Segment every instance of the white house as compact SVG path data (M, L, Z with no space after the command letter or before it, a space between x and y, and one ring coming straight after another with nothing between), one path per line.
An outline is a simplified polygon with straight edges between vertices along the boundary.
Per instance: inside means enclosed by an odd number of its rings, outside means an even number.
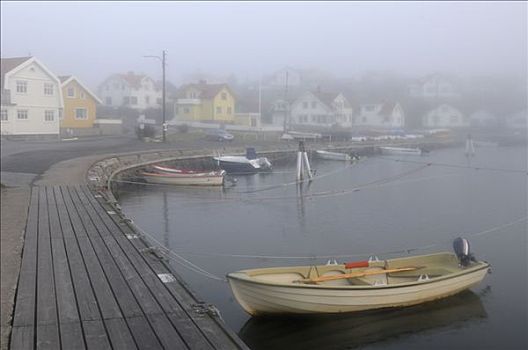
M402 129L405 125L405 114L400 104L396 102L384 101L380 103L368 104L361 104L359 110L359 114L356 115L354 122L354 126L390 129Z
M162 94L161 90L153 79L145 75L132 72L124 74L115 74L106 79L99 87L99 94L104 105L114 107L126 107L139 110L144 110L148 108L161 108L161 103Z
M442 104L426 113L422 119L422 123L424 127L429 128L465 128L470 126L469 119L468 117L464 115L461 111L450 105L446 104Z
M343 127L351 127L353 113L351 105L345 97L340 93L325 93L318 91L304 93L291 104L290 121L291 125L299 125L315 127L331 127L337 125Z
M411 97L422 98L449 98L458 97L459 95L454 85L450 80L443 76L439 74L432 74L421 79L417 81L409 86L409 94Z
M34 57L19 57L15 58L1 58L1 122L0 126L2 135L58 135L60 131L60 120L63 109L63 103L60 79Z

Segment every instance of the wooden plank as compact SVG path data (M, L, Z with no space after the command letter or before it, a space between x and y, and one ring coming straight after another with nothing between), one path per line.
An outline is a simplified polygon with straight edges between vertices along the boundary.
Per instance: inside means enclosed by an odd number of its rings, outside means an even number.
M129 350L137 349L134 339L124 319L110 319L104 321L114 350L118 349Z
M167 349L183 349L185 348L194 349L194 344L185 344L181 337L165 314L148 314L146 317L150 322L158 337L163 346Z
M60 323L80 322L79 313L73 287L73 284L64 242L56 204L54 189L50 187L48 189L49 216L50 222L50 230L52 234L52 238L51 242L53 259L54 275L56 283L56 292L59 322Z
M62 195L61 189L57 186L54 191L62 231L64 238L64 242L73 284L75 294L79 310L80 320L96 320L102 318L96 299L89 280L88 275L71 223Z
M15 350L34 350L34 330L35 330L34 326L17 326L12 328L11 332L10 345L10 349Z
M122 232L116 232L115 236L108 231L108 227L100 222L109 215L102 214L102 218L96 213L83 192L79 190L78 193L80 198L86 205L86 212L91 216L93 221L97 224L99 231L106 231L109 233L104 237L108 247L115 251L114 256L122 256L121 252L121 248L125 249L128 257L131 261L120 261L123 269L130 270L130 262L138 271L151 292L155 295L157 301L162 305L163 309L167 314L174 313L169 319L179 332L182 338L196 348L212 348L200 332L198 328L194 325L178 303L168 291L160 280L145 263L138 252L133 247L124 236ZM126 277L128 281L134 280L141 282L134 271L129 271L130 275ZM161 311L159 308L154 310L145 310L146 314L157 314ZM182 318L183 322L178 322L176 316ZM116 241L120 241L121 246L117 246ZM138 294L143 292L138 290ZM163 332L169 334L166 330ZM158 325L162 321L158 321Z
M36 349L48 350L55 350L60 348L60 344L58 326L57 324L47 324L43 325L38 325L36 331L37 335L36 344Z
M43 344L58 344L58 327L57 310L53 270L53 259L51 253L51 245L46 187L40 187L39 192L40 199L39 212L38 235L38 252L37 275L37 325L53 325L45 328ZM37 348L39 340L39 329L37 329ZM56 339L51 338L56 334ZM50 329L54 326L54 330Z
M92 350L100 350L111 349L110 341L109 340L104 326L102 320L95 320L91 321L84 321L82 322L86 343L87 349Z
M100 264L102 267L118 303L119 303L121 311L125 317L143 316L143 312L131 291L120 270L117 266L114 260L115 256L109 252L105 244L99 235L99 233L90 218L75 192L70 192L70 197L75 207L88 234L89 239Z
M78 350L86 349L86 346L84 342L84 337L82 328L80 322L74 322L70 323L60 323L60 329L61 343L62 349L80 349Z
M135 317L133 318L128 318L127 321L133 336L139 349L164 349L154 333L145 317Z
M152 284L156 285L160 281L156 274L165 273L171 273L179 280L175 282L164 284L164 285L183 310L194 326L215 348L228 349L235 347L246 349L247 347L238 337L236 334L227 328L219 318L201 315L197 315L192 308L192 305L199 302L189 290L187 286L178 277L175 271L166 264L158 259L151 256L139 255L138 250L149 247L140 239L127 240L123 234L134 234L136 233L127 226L119 223L119 217L106 214L106 210L111 210L111 207L101 201L97 201L84 185L78 189L83 192L85 197L93 206L100 215L102 221L106 225L123 247L128 244L133 246L134 250L127 250L127 256L136 258L132 263L141 266L141 260L147 264L149 272L142 270L140 273L144 279L149 279L153 272L157 281L151 280ZM173 309L174 317L170 318L176 327L180 326L176 320L182 317L182 313L178 313L177 309ZM192 336L194 332L182 332L183 336L189 334Z
M26 226L20 273L17 288L14 313L13 326L27 326L34 325L35 321L35 304L36 282L37 260L38 209L39 201L39 192L37 187L32 187L31 196Z
M123 316L105 275L94 251L85 229L74 206L67 189L62 187L62 194L72 225L89 278L93 289L103 318L118 318Z

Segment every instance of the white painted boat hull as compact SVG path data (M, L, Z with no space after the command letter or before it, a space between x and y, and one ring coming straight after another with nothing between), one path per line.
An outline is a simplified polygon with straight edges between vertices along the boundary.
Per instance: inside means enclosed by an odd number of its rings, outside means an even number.
M390 147L380 147L382 154L389 155L418 155L418 156L422 154L422 151L418 148L410 148Z
M351 159L350 155L344 153L332 152L316 150L316 155L321 159L327 160L346 161L350 161Z
M187 177L183 176L157 175L151 175L143 174L143 178L144 178L146 182L153 184L179 185L184 186L222 186L224 181L224 176L191 176Z
M232 273L227 276L231 288L236 299L246 312L253 315L293 313L294 314L337 313L352 312L384 308L410 306L450 296L465 290L481 282L487 273L489 265L483 263L477 268L464 270L449 277L442 277L402 284L366 285L317 285L297 283L279 283L260 280L250 277L243 271Z

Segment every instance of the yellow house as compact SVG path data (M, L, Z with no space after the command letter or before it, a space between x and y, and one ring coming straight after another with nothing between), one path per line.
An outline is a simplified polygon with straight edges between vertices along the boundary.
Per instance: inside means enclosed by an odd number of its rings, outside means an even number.
M180 90L179 97L175 105L175 115L177 120L190 121L209 121L231 123L235 123L235 106L236 100L233 93L227 84L209 84L202 81L197 84L190 84L183 86Z
M93 127L96 116L96 109L97 104L101 104L101 100L85 86L74 76L60 76L61 85L64 102L64 110L60 122L60 129L84 129Z

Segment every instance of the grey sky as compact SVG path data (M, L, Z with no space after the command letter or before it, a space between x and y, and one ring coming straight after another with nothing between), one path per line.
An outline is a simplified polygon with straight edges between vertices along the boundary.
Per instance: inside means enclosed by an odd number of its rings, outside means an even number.
M178 84L181 75L199 70L221 75L235 73L242 80L271 72L285 65L326 70L337 76L349 76L365 70L386 70L406 74L423 74L435 70L453 71L457 73L526 74L527 50L527 4L523 2L454 2L448 3L430 2L328 3L275 2L233 3L154 3L52 2L8 3L1 1L1 43L2 57L35 55L57 74L75 74L93 88L110 73L132 70L144 72L160 78L159 62L142 58L143 55L159 54L163 48L168 50L168 79Z

